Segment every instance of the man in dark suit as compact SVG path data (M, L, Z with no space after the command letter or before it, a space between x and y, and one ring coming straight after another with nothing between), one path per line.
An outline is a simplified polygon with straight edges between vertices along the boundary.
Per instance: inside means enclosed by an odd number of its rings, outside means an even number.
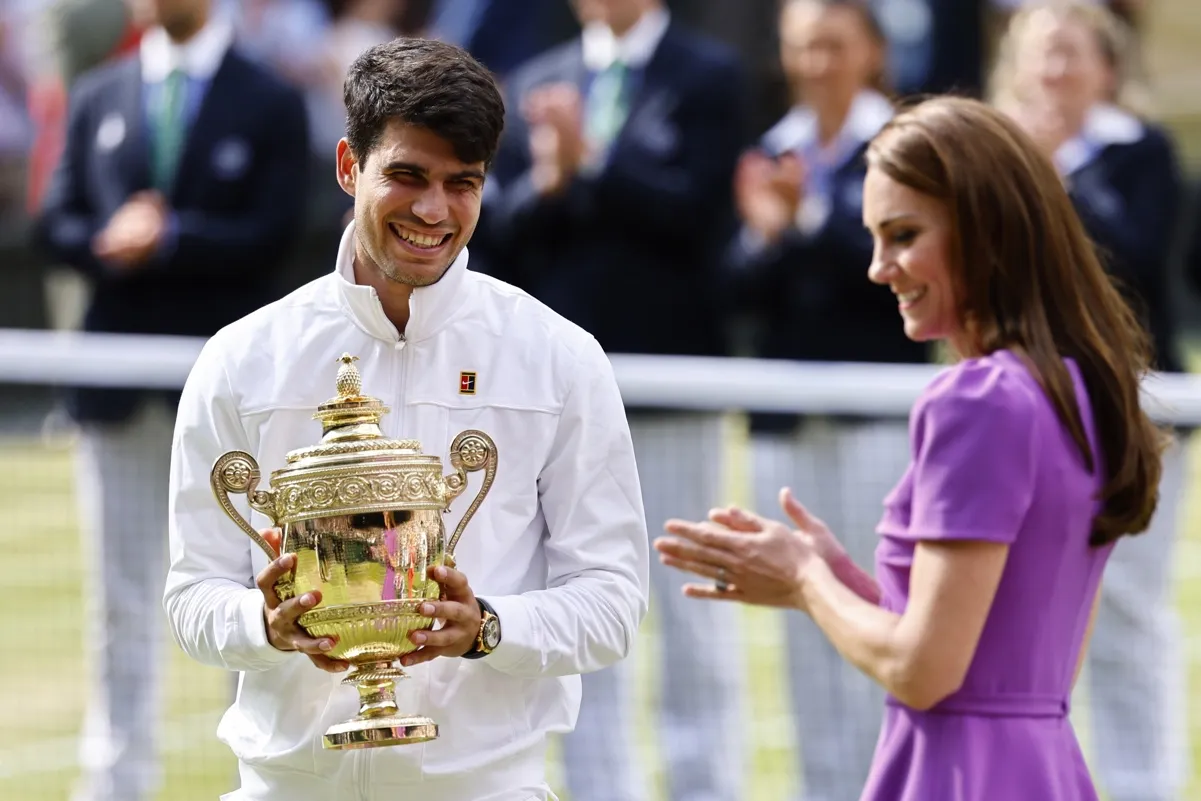
M232 25L212 13L209 0L155 0L156 22L132 56L84 74L72 88L65 150L46 195L38 238L55 258L84 274L92 291L83 326L89 331L206 336L272 299L275 275L303 216L308 134L302 96L232 48ZM68 409L79 427L79 487L85 556L93 683L84 730L83 773L75 798L99 801L149 799L157 779L156 692L166 655L160 648L162 586L166 571L167 485L176 395L123 389L73 388L67 394Z
M577 0L576 9L584 26L582 36L543 54L517 69L508 80L506 132L492 177L498 185L481 217L495 244L493 268L593 334L609 353L720 355L725 349L722 308L715 291L719 253L734 224L730 181L744 141L743 71L731 49L678 27L660 0ZM671 798L731 801L740 795L739 677L733 635L738 623L731 606L689 604L680 592L681 579L652 560L651 571L663 644L663 681L658 693ZM629 410L649 529L658 531L668 517L704 514L719 501L723 435L720 415L650 410ZM583 678L583 700L577 728L564 742L567 779L575 800L629 801L647 797L646 788L634 779L631 725L623 709L630 688L628 664Z

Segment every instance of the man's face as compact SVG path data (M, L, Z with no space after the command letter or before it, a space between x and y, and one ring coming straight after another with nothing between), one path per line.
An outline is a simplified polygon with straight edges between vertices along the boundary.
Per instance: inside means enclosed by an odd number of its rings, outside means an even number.
M361 160L355 158L344 138L338 145L339 183L355 198L354 209L359 256L370 263L361 266L373 269L389 280L414 287L436 284L465 246L476 228L480 213L485 164L460 162L450 143L429 130L394 121L389 124L377 146Z
M151 10L151 19L165 29L171 37L180 40L188 38L203 26L208 16L210 8L210 0L135 0L132 4L135 14L138 6L148 2Z
M600 22L606 24L618 35L623 34L631 28L649 8L655 5L654 0L575 0L575 11L582 24Z

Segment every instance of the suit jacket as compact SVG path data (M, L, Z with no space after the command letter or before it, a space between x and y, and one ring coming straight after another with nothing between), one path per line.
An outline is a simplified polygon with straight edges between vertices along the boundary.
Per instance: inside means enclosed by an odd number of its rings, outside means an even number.
M1171 141L1161 128L1143 123L1141 134L1105 142L1087 162L1069 173L1067 181L1070 196L1088 232L1099 248L1102 261L1135 307L1152 335L1158 369L1174 372L1185 370L1178 343L1179 326L1170 303L1170 274L1176 234L1182 218L1183 190L1182 177Z
M805 228L793 226L774 244L762 245L746 230L733 240L727 254L727 295L756 322L751 340L753 355L760 358L815 361L887 363L925 363L929 357L929 348L906 337L894 294L889 289L870 282L867 273L872 260L873 240L861 221L866 145L892 113L886 98L864 92L855 102L842 135L846 147L844 159L831 170L824 192L806 191L821 210ZM765 135L759 148L774 157L813 137L805 130L817 124L808 110L794 109ZM757 414L750 419L755 431L789 430L801 420L795 415Z
M72 90L65 149L45 198L36 236L55 259L80 271L91 283L92 295L83 326L88 331L206 336L273 299L275 277L302 222L307 186L308 128L301 94L231 48L214 74L188 132L169 200L172 211L171 235L149 264L127 273L114 270L92 256L91 240L132 194L151 187L149 135L146 128L140 58L135 55L85 74ZM136 390L75 388L68 391L68 408L79 421L118 422L132 414L144 394Z
M540 197L530 177L529 130L519 111L521 100L533 87L567 81L583 88L588 78L579 38L551 50L518 69L509 81L506 132L492 172L500 187L484 211L483 231L493 240L490 248L498 275L518 285L594 335L608 352L715 355L724 351L721 311L716 292L720 248L734 226L730 186L737 157L744 142L742 73L733 51L671 24L637 80L626 123L611 147L607 161L595 174L577 176L560 197Z
M736 239L731 249L729 262L731 297L753 313L758 323L754 346L756 357L814 361L893 363L924 363L928 358L927 347L906 338L895 298L889 289L872 283L867 276L872 257L872 238L862 224L860 207L865 169L862 147L853 159L835 170L831 179L831 201L828 215L818 229L806 234L795 228L788 230L776 244L760 248L749 243L745 235Z

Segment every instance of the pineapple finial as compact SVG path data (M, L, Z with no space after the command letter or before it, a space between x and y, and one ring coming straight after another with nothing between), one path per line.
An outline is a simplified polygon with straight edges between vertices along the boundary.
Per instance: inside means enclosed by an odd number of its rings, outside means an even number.
M345 353L337 360L343 365L339 368L336 378L336 388L341 398L349 398L358 397L361 393L362 386L360 373L354 363L359 357Z

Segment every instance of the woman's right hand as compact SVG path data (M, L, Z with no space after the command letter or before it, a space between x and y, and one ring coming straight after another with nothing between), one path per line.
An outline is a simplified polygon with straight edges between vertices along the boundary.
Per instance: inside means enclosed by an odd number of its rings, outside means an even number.
M811 549L830 569L841 582L862 598L872 603L878 603L880 598L879 587L872 575L856 564L826 524L807 510L795 497L789 488L783 488L779 495L780 506ZM759 530L760 522L738 508L717 509L710 513L711 520L734 530L751 532Z
M809 513L794 496L789 488L785 488L780 491L779 502L782 509L788 516L798 531L805 535L810 541L811 546L819 557L833 568L842 560L847 558L846 551L823 521ZM710 514L710 520L738 531L751 532L759 530L759 522L739 508L730 507L722 509L715 509Z

